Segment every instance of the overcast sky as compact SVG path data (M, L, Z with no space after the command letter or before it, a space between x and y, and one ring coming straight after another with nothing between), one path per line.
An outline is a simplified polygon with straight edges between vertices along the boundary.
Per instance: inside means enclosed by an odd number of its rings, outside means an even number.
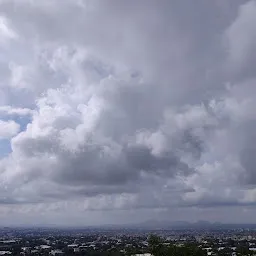
M234 0L72 0L0 0L0 225L78 225L139 222L150 219L186 220L190 221L203 220L240 223L256 221L256 26L256 1Z

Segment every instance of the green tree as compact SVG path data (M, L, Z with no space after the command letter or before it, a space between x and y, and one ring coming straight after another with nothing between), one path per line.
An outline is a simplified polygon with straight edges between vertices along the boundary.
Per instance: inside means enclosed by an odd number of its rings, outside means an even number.
M165 256L166 254L165 246L163 246L163 242L161 238L160 237L155 235L151 235L148 240L149 244L150 253L154 255L155 256Z
M248 247L244 246L239 246L239 248L238 246L236 250L237 254L238 255L242 255L240 256L245 255L245 256L248 255L252 255L253 254L252 251L250 251Z
M206 251L203 250L195 244L187 244L183 246L169 245L168 246L164 245L162 240L159 236L151 235L149 239L149 246L151 254L155 256L205 256L207 255Z

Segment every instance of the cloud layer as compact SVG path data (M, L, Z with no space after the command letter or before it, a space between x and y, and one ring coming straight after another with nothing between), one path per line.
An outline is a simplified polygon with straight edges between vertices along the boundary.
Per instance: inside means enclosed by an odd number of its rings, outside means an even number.
M27 215L46 210L48 223L60 209L67 209L67 204L77 211L96 211L99 216L94 221L100 220L102 211L123 211L124 216L129 216L128 212L133 211L135 216L143 216L142 211L149 208L152 215L157 210L173 213L172 218L177 219L179 210L187 212L189 208L198 213L203 209L211 208L221 221L221 211L227 207L248 209L256 203L255 141L256 135L255 57L256 29L255 25L256 1L211 1L197 0L192 2L180 0L157 1L100 1L66 0L60 5L58 1L1 0L0 5L0 118L0 139L9 139L11 151L3 150L0 162L0 192L1 214L25 211Z

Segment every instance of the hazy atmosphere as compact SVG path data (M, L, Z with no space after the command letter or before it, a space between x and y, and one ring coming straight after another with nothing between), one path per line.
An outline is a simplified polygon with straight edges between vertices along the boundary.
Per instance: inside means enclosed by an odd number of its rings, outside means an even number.
M0 225L88 225L138 223L148 220L192 221L203 220L231 223L252 223L256 221L256 29L256 1L230 0L90 0L0 0Z

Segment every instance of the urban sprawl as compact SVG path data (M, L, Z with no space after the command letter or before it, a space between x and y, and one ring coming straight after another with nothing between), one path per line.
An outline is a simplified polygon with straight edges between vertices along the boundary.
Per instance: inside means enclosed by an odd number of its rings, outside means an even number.
M187 229L177 230L153 230L131 229L73 229L30 228L0 228L0 234L1 238L0 243L0 255L91 255L95 256L106 255L127 255L146 256L157 255L155 256L181 255L185 256L190 255L204 255L208 256L221 255L239 256L242 255L256 255L256 230L239 228L240 229L196 230Z

